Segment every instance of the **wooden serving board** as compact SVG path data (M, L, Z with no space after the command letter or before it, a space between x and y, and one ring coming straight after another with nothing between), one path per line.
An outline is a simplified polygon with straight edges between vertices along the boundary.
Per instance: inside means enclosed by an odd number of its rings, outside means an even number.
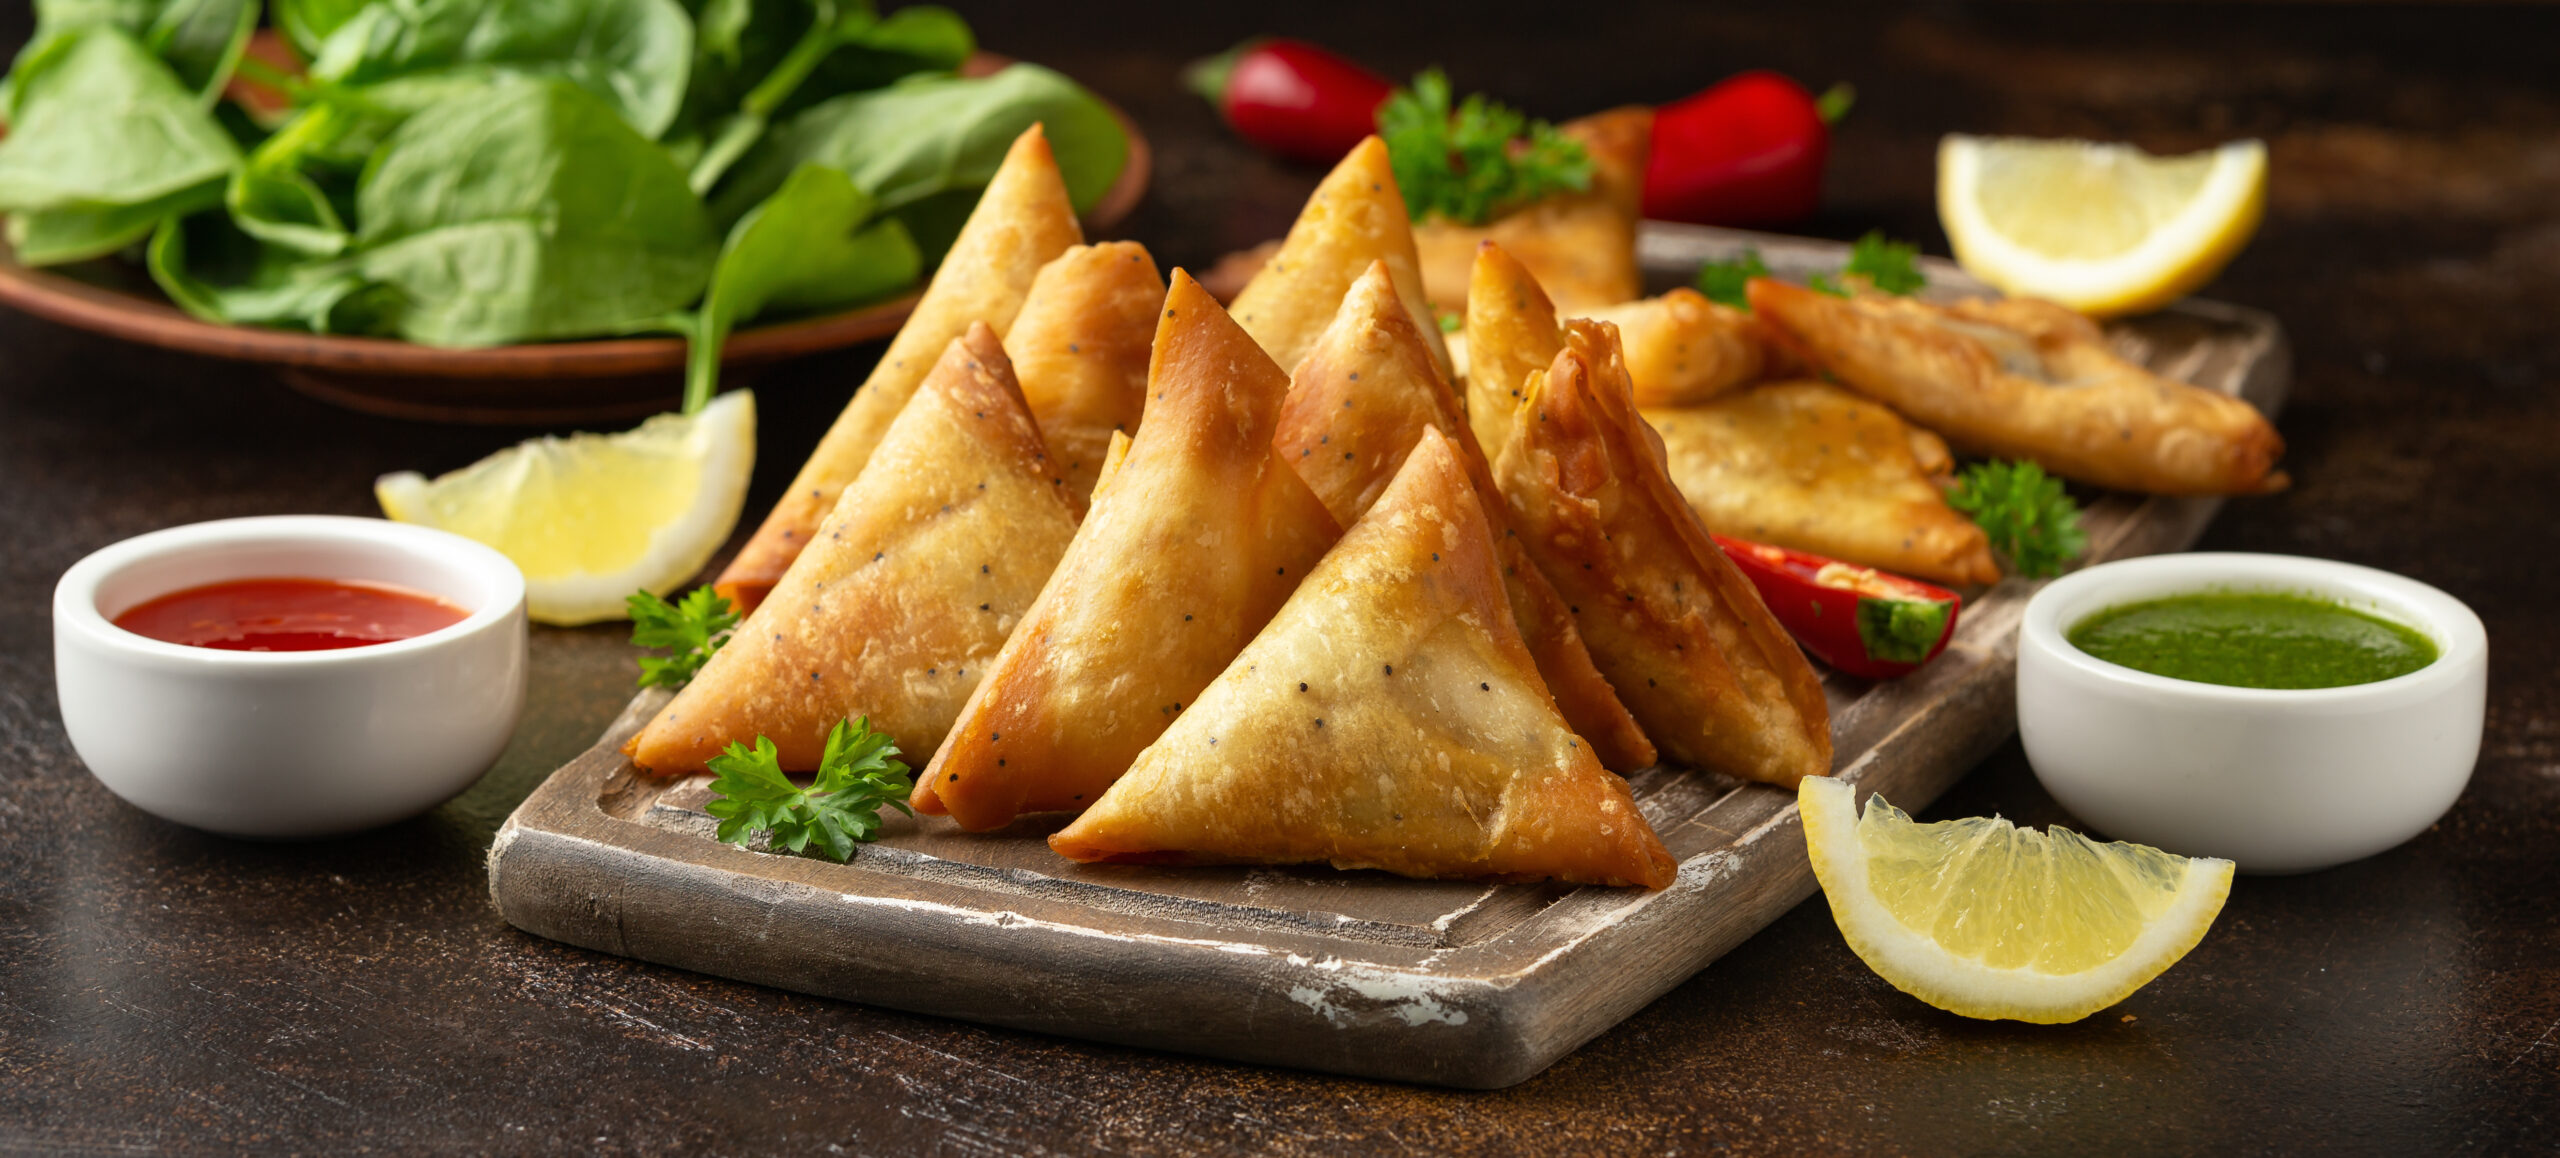
M1792 792L1704 773L1659 767L1630 778L1640 807L1682 867L1665 890L1412 881L1381 873L1308 869L1081 866L1053 855L1044 840L1065 818L1033 817L995 834L965 835L944 819L892 817L884 837L844 865L744 850L714 840L705 776L665 785L640 776L618 749L663 703L666 692L639 695L590 750L555 773L503 825L488 856L492 897L507 920L530 932L589 948L782 988L1039 1031L1256 1062L1450 1086L1500 1088L1526 1079L1693 974L1814 892ZM2015 628L2034 583L2013 579L1976 595L1946 653L1914 676L1880 684L1827 674L1838 774L1916 813L2014 731ZM2273 414L2288 380L2288 349L2273 318L2253 310L2199 300L2109 330L2122 352L2170 376L2241 395ZM2184 549L2201 534L2220 502L2107 494L2088 506L2092 561ZM1837 267L1845 246L1771 236L1649 224L1641 248L1648 269L1675 285L1702 260L1754 245L1781 275ZM1951 265L1934 264L1932 293L1979 288Z

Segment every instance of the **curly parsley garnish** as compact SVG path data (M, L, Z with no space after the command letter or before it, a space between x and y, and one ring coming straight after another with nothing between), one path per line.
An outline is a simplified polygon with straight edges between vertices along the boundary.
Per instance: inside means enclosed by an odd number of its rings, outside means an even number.
M1696 288L1709 300L1748 311L1747 284L1753 278L1770 276L1771 271L1755 248L1744 248L1734 260L1701 264L1695 279Z
M912 789L908 766L893 758L900 752L887 735L870 730L866 718L839 722L829 735L818 771L811 785L803 790L780 768L775 744L759 734L753 748L736 741L707 764L716 777L705 811L719 820L717 839L744 847L758 831L771 833L769 848L844 862L853 857L855 845L876 839L881 823L878 810L885 804L913 815L905 800Z
M682 688L725 642L743 616L733 610L730 601L707 587L697 588L675 604L649 592L640 590L626 599L633 625L632 642L641 647L668 649L669 656L641 656L639 687Z
M1871 231L1853 244L1849 258L1837 274L1815 273L1806 280L1811 289L1834 296L1850 297L1858 284L1885 293L1908 296L1927 286L1927 277L1919 270L1917 245L1889 240L1881 231ZM1756 249L1746 248L1733 260L1704 262L1696 273L1695 287L1710 300L1748 311L1747 284L1752 278L1772 276Z
M1947 495L1949 505L1971 517L1987 533L1991 546L2006 559L2012 572L2033 578L2060 575L2064 565L2087 550L2088 542L2078 508L2061 483L2032 462L1994 461L1967 466Z
M1481 224L1508 210L1559 191L1581 192L1589 189L1595 165L1584 148L1544 120L1534 120L1477 93L1452 108L1450 84L1437 68L1418 73L1410 87L1399 89L1378 108L1376 122L1410 215L1417 222L1434 213L1460 224Z

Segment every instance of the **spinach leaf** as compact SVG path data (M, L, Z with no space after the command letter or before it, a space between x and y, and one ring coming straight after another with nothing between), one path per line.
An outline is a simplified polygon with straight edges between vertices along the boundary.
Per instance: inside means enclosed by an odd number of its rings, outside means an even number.
M796 170L773 195L742 218L729 232L712 275L710 286L689 337L686 413L694 412L710 399L716 385L721 350L732 326L770 309L814 311L855 304L888 295L913 283L922 271L921 256L903 225L893 219L864 225L873 215L874 201L840 171L811 163Z
M1014 138L1034 123L1043 124L1076 207L1089 208L1117 177L1127 157L1128 141L1116 120L1098 98L1058 73L1035 65L1015 64L985 78L919 75L875 91L839 96L812 107L778 128L745 158L712 199L714 217L732 222L773 193L800 164L815 162L844 171L886 211L896 211L947 191L981 188L990 179Z
M343 331L332 323L332 314L365 284L349 262L311 263L294 254L264 244L237 229L222 214L206 214L164 217L153 236L147 254L148 271L171 300L199 318L215 323L296 326L322 332Z
M181 81L209 105L227 82L257 22L258 6L253 0L41 0L35 5L36 31L30 42L30 55L54 38L88 28L107 27L124 32L168 64Z
M240 158L232 139L165 65L119 28L99 24L57 36L20 65L13 82L19 92L8 137L0 142L0 211L14 215L10 227L23 263L45 264L107 253L148 235L159 213L196 203L205 187L216 188Z
M952 10L932 5L922 5L896 10L846 39L822 61L805 84L776 111L786 116L838 95L878 88L918 72L950 72L959 68L977 49L972 28Z
M356 261L366 277L400 292L399 333L413 342L463 347L627 331L685 307L703 293L718 245L707 215L671 159L621 118L616 107L568 80L520 78L434 106L403 123L369 164L357 191Z
M425 77L524 75L564 77L608 101L643 135L655 139L673 122L684 93L693 53L693 23L676 0L377 0L346 19L320 46L309 73L323 84L364 89Z
M369 4L373 0L269 0L274 22L300 54L307 59L315 57L327 38Z

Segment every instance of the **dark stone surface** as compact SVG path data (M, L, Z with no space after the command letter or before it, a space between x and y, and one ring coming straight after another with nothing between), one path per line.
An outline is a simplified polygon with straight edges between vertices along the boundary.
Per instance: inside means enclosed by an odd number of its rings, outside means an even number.
M2257 133L2274 148L2272 207L2260 238L2211 293L2274 310L2292 330L2299 377L2283 422L2296 489L2229 508L2205 546L2338 557L2413 574L2472 603L2494 638L2488 734L2475 782L2441 824L2402 849L2324 874L2240 880L2216 929L2186 961L2120 1007L2068 1028L1965 1022L1891 991L1845 949L1821 904L1809 904L1537 1080L1491 1095L1389 1086L1086 1045L773 992L574 950L514 932L488 906L480 858L496 825L544 773L584 746L625 700L632 667L613 629L538 632L529 719L497 770L427 818L344 842L253 846L199 835L134 812L89 779L63 738L53 699L47 606L54 578L84 552L147 529L235 514L372 511L367 483L382 470L459 466L510 436L355 417L300 398L256 370L135 349L0 313L0 1150L818 1150L876 1152L1909 1152L2547 1150L2560 1114L2560 624L2552 572L2560 563L2560 74L2560 10L1940 4L1917 10L1795 4L1782 11L1615 5L1489 17L1462 5L1257 13L1164 3L1102 15L1093 5L970 7L990 46L1064 67L1126 105L1158 142L1156 191L1125 232L1190 266L1280 231L1316 176L1249 153L1172 84L1176 65L1254 31L1289 31L1355 47L1391 71L1435 62L1544 116L1675 96L1750 64L1861 86L1813 232L1845 237L1879 225L1943 254L1931 207L1931 150L1944 130L2123 136L2164 148ZM872 353L795 365L765 382L761 511ZM2061 821L2011 745L1934 810ZM26 9L11 5L0 39L22 39Z

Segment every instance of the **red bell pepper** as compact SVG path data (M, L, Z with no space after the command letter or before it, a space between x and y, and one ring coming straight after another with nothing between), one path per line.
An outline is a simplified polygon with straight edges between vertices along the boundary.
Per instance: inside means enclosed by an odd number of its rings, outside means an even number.
M1301 161L1331 165L1375 130L1375 112L1394 90L1391 83L1350 60L1300 40L1258 39L1245 42L1228 52L1193 64L1185 72L1185 82L1213 104L1233 130L1261 148Z
M1874 679L1895 678L1917 669L1942 651L1955 631L1962 598L1954 591L1803 552L1717 535L1715 540L1756 587L1773 615L1817 659L1848 674Z
M1818 98L1781 73L1759 70L1741 73L1655 110L1642 211L1649 218L1714 225L1747 226L1782 224L1808 217L1817 207L1831 124L1846 112L1855 90L1838 85Z

